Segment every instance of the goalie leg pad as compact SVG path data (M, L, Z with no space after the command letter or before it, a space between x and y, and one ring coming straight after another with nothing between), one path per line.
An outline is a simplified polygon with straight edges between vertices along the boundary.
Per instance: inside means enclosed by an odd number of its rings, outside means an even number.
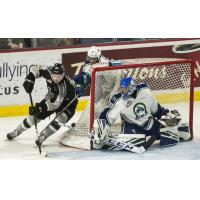
M134 145L128 142L126 142L120 141L114 138L107 137L107 139L106 137L104 141L106 145L107 144L111 146L115 146L118 148L114 149L112 149L117 151L120 150L124 150L129 151L135 153L143 153L145 152L145 148L143 146L137 147Z
M181 123L183 124L179 124L178 129L180 141L187 141L191 139L191 135L189 130L189 126L187 124Z
M160 146L163 147L171 146L176 145L179 141L179 135L177 127L168 127L161 129L160 142Z
M146 138L144 134L120 134L113 136L109 134L109 136L104 139L106 140L101 140L101 143L96 144L98 143L94 142L93 145L94 149L104 149L117 151L122 150L124 150L124 145L123 148L120 144L122 143L125 144L126 142L127 146L129 144L132 146L137 147L141 147L145 144L146 140ZM117 143L118 141L119 143L119 144Z
M119 134L119 135L112 137L114 138L121 142L125 142L128 143L133 144L133 145L138 147L144 145L144 144L146 141L146 139L145 134Z

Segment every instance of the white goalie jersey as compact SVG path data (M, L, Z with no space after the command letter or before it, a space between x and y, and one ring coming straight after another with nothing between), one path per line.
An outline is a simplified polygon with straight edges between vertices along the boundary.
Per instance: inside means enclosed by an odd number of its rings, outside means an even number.
M124 97L119 93L113 96L109 104L108 108L104 110L105 112L100 116L105 116L102 118L105 118L108 124L111 125L116 121L119 115L120 115L123 120L129 123L137 124L137 125L142 127L145 124L149 121L150 122L149 127L150 128L152 124L149 120L152 115L156 115L161 112L161 107L156 100L151 91L145 83L142 83L137 85L136 95Z

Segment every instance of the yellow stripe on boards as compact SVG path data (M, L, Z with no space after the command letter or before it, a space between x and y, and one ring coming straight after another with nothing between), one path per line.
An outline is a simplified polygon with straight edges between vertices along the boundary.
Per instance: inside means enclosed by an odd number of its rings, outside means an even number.
M189 93L187 92L181 92L179 93L168 93L157 95L155 95L156 99L161 105L164 104L171 104L181 102L188 102L189 100ZM194 94L194 101L200 101L200 91L195 91Z
M1 106L0 109L0 117L21 116L26 115L28 115L28 109L29 105L18 105L16 106ZM155 95L157 100L161 105L164 104L177 103L181 100L180 99L183 101L188 101L188 93L184 92L182 93L168 93L159 95ZM88 100L80 100L77 106L76 111L83 111L86 107ZM194 101L200 101L200 91L195 91L194 96Z
M4 117L19 116L28 115L28 113L29 105L18 105L16 106L1 106L0 109L0 117ZM86 106L88 101L86 100L80 100L77 106L76 111L82 111L84 110Z
M27 115L28 113L28 107L30 106L26 105L21 105L23 106L16 105L18 106L1 106L0 109L0 117L5 117L16 116L20 116Z

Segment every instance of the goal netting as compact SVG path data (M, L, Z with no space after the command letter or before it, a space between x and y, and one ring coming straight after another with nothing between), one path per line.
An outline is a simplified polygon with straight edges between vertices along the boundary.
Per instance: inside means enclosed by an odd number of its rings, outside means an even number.
M183 59L167 58L140 58L136 59L122 60L122 64L119 66L109 66L102 64L96 64L92 66L90 94L90 99L87 104L86 108L82 113L74 128L72 128L65 133L61 141L62 144L79 148L91 149L91 143L88 134L93 126L94 120L98 118L100 114L106 107L109 101L114 94L118 92L120 79L131 75L137 83L146 82L154 94L157 100L161 105L170 109L177 109L183 118L182 122L189 123L191 135L192 134L193 118L193 94L194 88L193 84L194 76L194 67L192 61ZM120 117L115 124L111 128L112 131L121 132Z

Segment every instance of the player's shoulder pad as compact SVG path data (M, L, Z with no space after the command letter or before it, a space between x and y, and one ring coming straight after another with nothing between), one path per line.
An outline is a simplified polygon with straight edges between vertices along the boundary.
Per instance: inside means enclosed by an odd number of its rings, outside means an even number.
M139 83L137 86L137 88L138 90L149 89L148 85L145 83Z
M115 104L115 102L119 100L122 96L122 94L120 93L115 94L112 98L111 97L110 103Z

